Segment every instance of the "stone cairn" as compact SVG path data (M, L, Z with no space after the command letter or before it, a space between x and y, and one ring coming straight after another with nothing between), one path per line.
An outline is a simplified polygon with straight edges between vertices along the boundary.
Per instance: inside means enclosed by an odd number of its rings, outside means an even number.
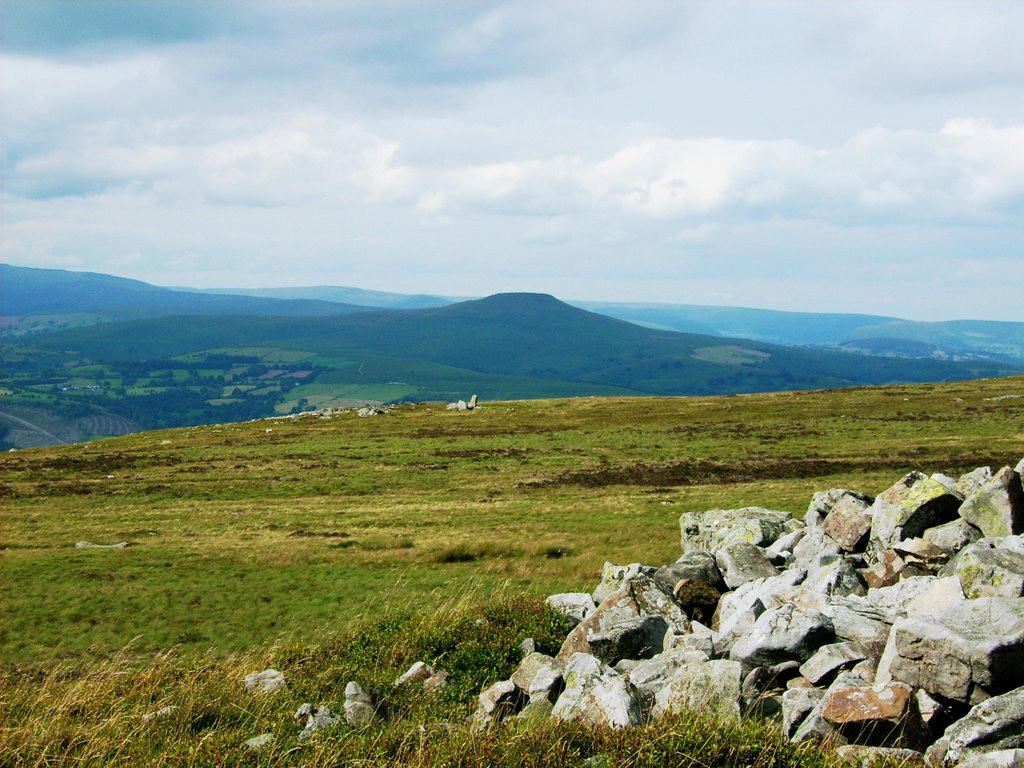
M1021 481L1024 459L1014 468L979 468L956 479L913 471L875 498L844 488L815 493L804 519L760 507L683 514L680 520L682 556L670 566L606 564L595 592L552 595L546 600L574 625L555 657L530 651L510 679L482 691L471 725L479 730L511 717L524 722L552 718L616 727L634 726L687 710L733 719L745 716L776 718L785 737L797 742L814 739L833 745L852 764L867 765L885 756L911 765L1024 766L1024 492ZM380 703L352 682L345 711L354 725L378 716Z

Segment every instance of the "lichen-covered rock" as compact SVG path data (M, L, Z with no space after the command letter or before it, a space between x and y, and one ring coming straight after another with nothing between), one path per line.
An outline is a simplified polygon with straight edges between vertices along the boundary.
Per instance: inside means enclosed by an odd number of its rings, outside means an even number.
M780 536L777 540L764 550L766 556L775 566L787 566L795 560L794 550L807 533L808 528L804 527Z
M590 638L610 631L617 625L647 616L658 616L667 621L671 631L676 634L684 634L689 630L690 622L682 608L670 595L665 594L650 575L637 575L628 580L619 590L611 594L583 621L568 634L557 657L564 664L575 653L591 653Z
M701 652L690 649L684 646L678 646L650 659L636 662L627 673L628 680L636 689L639 696L642 712L649 713L654 704L655 696L677 669L686 664L707 661L709 656Z
M1019 768L1024 765L1024 749L1010 749L974 754L957 763L956 768Z
M956 483L956 490L965 499L971 495L980 488L992 478L993 474L992 468L988 466L982 466L962 475Z
M1021 597L1024 593L1024 554L1010 550L995 547L986 539L970 545L960 552L953 566L954 573L961 583L964 595L970 599L985 597Z
M832 561L823 563L816 569L810 573L801 586L805 590L818 592L828 597L834 596L865 595L866 591L865 582L850 559L836 556Z
M600 581L592 596L595 604L600 605L610 595L620 590L630 582L639 577L653 577L658 568L637 563L625 565L616 565L606 561L603 567Z
M655 615L647 615L634 617L602 628L588 637L589 652L610 667L623 659L648 659L662 652L665 645L665 637L669 630L668 622L662 617Z
M818 527L839 501L845 497L850 497L869 506L874 502L873 497L849 489L836 488L825 491L815 492L804 516L804 522L809 527Z
M510 680L528 693L531 698L536 694L548 695L554 697L561 688L563 675L563 665L554 658L535 651L527 656L512 675Z
M722 548L715 553L717 563L726 584L730 589L734 589L746 583L759 579L777 576L780 572L767 558L758 546L744 542L736 542Z
M478 707L472 718L472 726L476 731L485 730L493 724L499 722L505 718L514 716L528 703L527 695L523 689L510 680L497 682L478 695Z
M806 533L794 547L792 551L794 564L807 571L814 570L818 565L820 558L841 555L843 551L841 546L820 527L820 526L807 529Z
M985 537L993 538L1024 533L1024 490L1019 472L1005 466L968 497L960 507L959 513L962 518L981 530Z
M782 698L783 715L782 726L783 733L786 738L792 738L801 724L822 700L825 694L823 690L810 686L790 687L783 693Z
M553 718L569 721L577 720L599 726L623 727L641 724L641 713L636 691L627 680L589 654L576 653L568 661L565 671L565 688L556 702L551 714Z
M566 617L573 627L589 616L597 607L591 594L587 593L561 593L547 596L546 603Z
M657 569L654 575L655 582L665 592L676 595L676 599L683 606L715 604L721 592L725 591L726 587L714 555L702 550L695 550L681 556L674 564ZM681 590L679 582L685 582ZM713 599L707 600L713 595Z
M651 714L654 719L688 710L711 714L730 719L738 719L740 715L740 705L742 670L740 663L727 660L690 661L678 667L657 693Z
M949 726L945 733L947 744L946 758L955 763L977 754L1024 747L1024 688L1018 688L1007 693L987 699L971 709L966 716Z
M833 642L835 635L834 626L829 618L817 610L800 608L791 604L767 610L758 618L750 632L739 639L732 647L729 653L730 658L741 663L748 669L757 666L769 666L787 660L807 661L820 646Z
M876 498L871 508L872 516L870 542L874 552L889 549L899 541L919 536L927 529L955 519L961 500L960 496L951 492L941 483L919 472L911 472Z
M893 626L894 657L888 668L893 678L951 700L967 703L978 693L984 695L1001 693L1024 683L1024 598L984 598L976 600L964 600L932 615L903 618Z
M681 544L684 554L698 549L713 552L735 543L747 543L766 548L784 534L803 527L803 523L793 518L790 513L758 507L748 507L740 509L725 510L717 509L704 512L683 514L680 519Z
M824 644L806 661L799 668L800 674L816 685L821 684L826 684L839 672L852 667L863 660L880 654L881 648L873 648L863 643L849 642Z
M869 503L861 497L847 493L842 495L836 502L821 523L822 530L841 546L843 550L850 553L863 551L871 527L872 515Z
M921 535L923 539L944 551L947 555L951 556L982 537L981 531L961 517L948 523L928 529Z

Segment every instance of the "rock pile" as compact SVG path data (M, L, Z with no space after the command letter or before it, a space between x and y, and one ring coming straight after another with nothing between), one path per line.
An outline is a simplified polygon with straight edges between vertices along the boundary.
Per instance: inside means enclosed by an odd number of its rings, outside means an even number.
M1023 461L1014 468L980 468L957 479L912 471L876 498L841 488L815 494L803 521L783 512L756 507L683 514L680 520L682 556L668 567L607 564L593 594L556 594L547 599L573 626L556 657L531 652L512 677L481 692L473 725L482 729L508 717L529 720L548 717L619 727L632 726L686 709L716 712L727 719L749 714L779 718L784 735L793 740L828 739L840 745L843 758L863 764L884 754L911 761L907 764L1024 765L1024 506Z

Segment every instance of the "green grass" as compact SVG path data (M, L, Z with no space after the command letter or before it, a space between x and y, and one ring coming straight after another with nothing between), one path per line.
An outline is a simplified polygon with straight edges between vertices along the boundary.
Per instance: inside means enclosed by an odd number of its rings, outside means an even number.
M144 433L94 443L0 455L4 512L2 565L4 620L0 628L0 654L7 663L45 666L57 659L100 659L131 642L138 653L153 653L174 645L183 653L240 652L256 644L311 636L388 605L398 608L420 604L425 595L473 582L485 589L503 582L528 595L590 589L604 561L666 563L678 557L678 518L683 512L758 504L802 513L814 491L839 485L877 494L910 469L956 474L982 464L1014 464L1024 445L1024 399L988 399L1024 391L1022 379L999 379L969 383L716 398L582 399L491 403L472 413L447 412L442 406L404 406L385 416L267 421ZM75 550L77 540L133 543L124 550Z
M567 628L540 600L471 592L448 598L421 613L386 612L361 624L358 630L318 638L317 644L293 643L224 658L163 653L140 667L128 651L88 667L62 667L42 674L10 673L0 701L0 764L13 766L116 765L277 765L550 766L579 765L594 757L616 766L704 765L821 768L839 763L810 746L785 745L775 724L763 722L721 723L692 712L640 728L617 730L551 722L532 727L509 722L481 734L459 726L473 711L478 691L512 673L520 659L519 642L530 636L542 652L555 653ZM386 696L393 718L391 724L351 727L343 724L306 742L298 741L299 726L290 718L303 701L342 713L345 683L352 679ZM392 687L394 679L418 660L449 672L448 686L433 694L413 686ZM269 667L283 671L289 686L272 695L244 692L244 675ZM246 750L244 741L260 733L272 733L273 741L259 756ZM147 721L143 716L165 707L177 708L163 718Z
M802 513L813 491L840 486L877 494L910 469L957 474L983 464L1016 464L1024 444L1024 397L1024 379L712 398L604 398L486 403L476 412L453 412L438 406L403 406L383 416L284 419L143 433L85 444L0 454L3 527L0 532L3 620L0 624L0 765L331 765L353 763L428 765L562 765L605 754L613 765L835 765L818 752L782 745L775 727L748 721L732 727L689 714L623 733L550 723L530 730L509 725L483 735L437 727L436 722L462 722L482 686L508 675L512 648L528 634L548 649L558 641L540 597L551 592L592 590L603 562L664 564L678 557L678 517L685 512L756 504ZM439 698L396 694L402 717L392 729L342 730L300 747L290 715L303 700L340 709L347 679L381 687L419 658L457 673L452 689ZM286 671L291 687L280 697L254 697L241 691L242 675L271 665ZM276 734L271 750L257 758L242 749L242 741L266 730ZM170 704L181 707L176 718L145 724L140 715ZM78 540L131 543L125 549L75 549Z

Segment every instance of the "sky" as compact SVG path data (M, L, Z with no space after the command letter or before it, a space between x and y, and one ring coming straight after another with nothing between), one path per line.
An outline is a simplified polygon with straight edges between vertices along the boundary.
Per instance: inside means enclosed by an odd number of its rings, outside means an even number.
M533 290L568 299L742 306L817 312L864 312L928 321L959 318L1024 321L1024 5L1016 0L833 1L827 0L436 1L230 0L5 0L0 5L0 261L21 266L103 272L168 286L261 287L332 285L460 297Z

